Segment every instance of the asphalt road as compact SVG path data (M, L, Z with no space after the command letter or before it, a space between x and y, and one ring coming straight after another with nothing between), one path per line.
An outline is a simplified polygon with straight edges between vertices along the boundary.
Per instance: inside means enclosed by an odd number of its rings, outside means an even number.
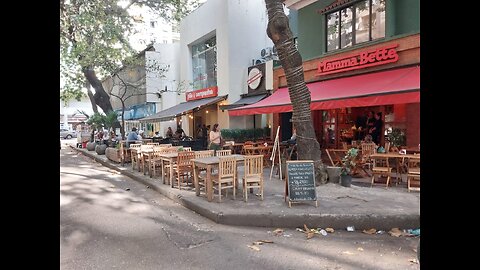
M418 238L404 237L393 237L387 234L381 235L369 235L359 232L337 231L326 236L317 235L307 240L304 234L293 229L286 229L278 235L273 232L275 228L240 227L220 225L181 206L145 186L117 173L64 146L60 153L60 264L62 269L235 269L411 269L420 269L419 264L415 263ZM252 245L257 240L269 240L274 242L260 245ZM250 245L260 250L251 249Z

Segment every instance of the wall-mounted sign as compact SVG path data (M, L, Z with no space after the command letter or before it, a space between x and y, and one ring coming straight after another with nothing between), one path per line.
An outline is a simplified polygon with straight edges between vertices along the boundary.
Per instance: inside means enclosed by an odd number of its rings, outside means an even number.
M255 89L259 86L263 76L263 73L257 68L255 67L249 70L248 77L247 83L248 85L251 89Z
M216 86L212 87L197 90L189 92L186 93L186 101L196 100L205 98L216 97L218 94L218 87Z
M399 44L394 44L388 46L366 51L343 57L334 59L327 60L323 61L318 64L318 72L315 74L318 76L330 74L340 72L358 69L390 63L398 61L399 57L395 49Z
M273 60L269 60L269 61L252 66L248 67L247 72L248 79L247 80L247 93L251 95L253 94L266 92L268 90L273 90Z

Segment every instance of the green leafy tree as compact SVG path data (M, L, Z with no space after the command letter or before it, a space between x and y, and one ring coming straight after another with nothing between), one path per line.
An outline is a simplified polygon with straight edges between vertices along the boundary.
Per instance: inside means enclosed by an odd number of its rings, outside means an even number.
M75 97L72 93L79 92L87 83L95 89L94 95L89 88L87 94L95 102L94 112L97 104L105 113L113 111L109 95L102 86L101 79L105 77L130 61L135 53L128 41L129 35L133 34L133 17L127 12L131 6L146 6L173 24L177 24L185 15L198 6L198 0L129 0L125 1L111 0L60 0L60 35L61 77L65 84L63 99Z

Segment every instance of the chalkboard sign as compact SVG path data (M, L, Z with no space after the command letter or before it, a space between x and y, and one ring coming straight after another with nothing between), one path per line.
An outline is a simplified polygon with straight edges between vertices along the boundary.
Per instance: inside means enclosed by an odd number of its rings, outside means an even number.
M289 206L291 206L291 202L300 201L317 201L316 191L315 186L315 179L314 162L311 160L303 160L299 161L287 161L287 183L289 202Z

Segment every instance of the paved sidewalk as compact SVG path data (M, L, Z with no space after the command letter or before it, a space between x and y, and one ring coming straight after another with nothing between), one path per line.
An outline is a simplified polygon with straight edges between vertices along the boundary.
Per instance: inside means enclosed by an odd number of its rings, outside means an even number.
M283 227L298 227L304 224L310 227L331 227L337 229L344 229L348 226L354 226L358 230L374 228L384 230L389 230L394 227L404 229L420 227L420 192L408 192L405 186L399 186L386 189L382 186L370 187L366 178L355 178L350 188L331 183L317 187L318 209L312 201L302 204L293 204L290 209L284 201L284 188L285 182L276 177L269 181L270 167L264 170L265 183L264 194L264 201L250 193L247 204L243 201L241 190L234 201L230 193L227 199L222 199L221 203L217 203L217 196L213 202L208 202L204 195L196 196L194 190L179 190L163 184L160 178L151 178L147 175L132 170L130 162L123 167L107 159L104 155L98 155L93 151L71 147L76 150L108 167L118 171L144 184L184 206L218 223L231 225L248 226ZM243 175L243 168L239 165L239 175Z

